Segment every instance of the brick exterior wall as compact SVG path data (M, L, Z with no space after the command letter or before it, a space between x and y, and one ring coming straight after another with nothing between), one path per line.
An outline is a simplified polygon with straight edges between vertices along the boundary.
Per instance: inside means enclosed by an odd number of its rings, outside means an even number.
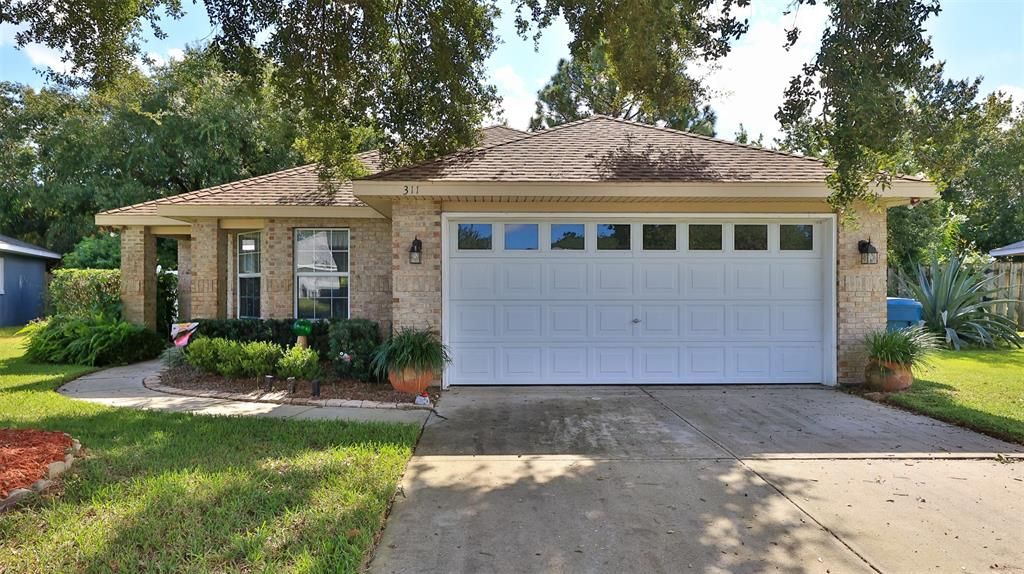
M191 320L191 241L182 239L177 239L177 246L178 281L177 288L178 310L178 322L185 322Z
M410 327L431 329L440 333L441 327L442 282L441 269L442 248L441 243L441 207L439 202L427 200L398 200L393 203L391 234L393 288L392 311L395 328ZM408 253L413 240L418 237L423 243L422 264L410 264Z
M120 237L121 245L121 280L120 291L124 318L130 322L143 325L151 329L156 329L156 238L146 226L126 226L121 231Z
M218 219L202 219L191 223L191 252L192 319L210 318L225 318L227 310L227 233L220 227Z
M338 219L305 219L272 219L267 221L261 235L261 313L264 318L290 318L295 316L294 265L294 229L299 228L348 228L350 233L349 276L350 313L352 318L365 318L378 322L386 333L391 321L391 281L390 254L391 224L387 220L366 218Z
M863 337L870 331L886 328L887 265L886 260L887 217L884 209L875 211L864 205L857 205L858 221L856 225L839 226L837 243L838 365L838 381L842 384L855 384L863 382L863 373L867 358L863 344ZM861 263L857 244L859 240L870 238L879 253L879 262L873 265Z

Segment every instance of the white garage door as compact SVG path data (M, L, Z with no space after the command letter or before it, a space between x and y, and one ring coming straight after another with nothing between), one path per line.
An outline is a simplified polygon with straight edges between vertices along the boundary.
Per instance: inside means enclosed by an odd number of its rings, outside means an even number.
M826 219L705 219L643 220L602 217L504 220L461 216L447 220L445 278L445 339L454 352L454 362L445 375L447 384L828 383L831 355L825 352L831 305L831 273L823 266L831 252L831 222Z

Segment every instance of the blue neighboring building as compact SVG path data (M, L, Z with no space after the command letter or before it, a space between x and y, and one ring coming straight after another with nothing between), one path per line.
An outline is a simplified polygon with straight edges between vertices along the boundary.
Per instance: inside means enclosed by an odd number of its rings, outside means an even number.
M5 236L0 235L0 326L22 325L43 315L46 289L46 269L60 260L60 255L37 246Z

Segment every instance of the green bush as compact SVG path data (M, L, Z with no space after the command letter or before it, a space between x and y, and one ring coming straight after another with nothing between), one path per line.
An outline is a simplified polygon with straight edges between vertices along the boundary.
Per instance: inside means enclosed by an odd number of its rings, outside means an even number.
M363 381L377 380L371 366L374 351L381 345L378 323L363 319L340 320L331 324L329 333L330 347L330 358L338 375ZM347 360L343 359L342 355L348 356Z
M278 362L283 354L282 348L274 343L257 341L243 344L242 371L246 377L257 377L274 374Z
M281 358L277 365L277 373L280 378L285 378L294 377L297 379L310 380L316 378L320 373L320 365L318 352L311 348L303 348L296 345L288 349Z
M292 332L292 326L296 319L199 319L198 334L211 338L222 338L242 342L262 341L275 343L283 348L289 347L295 344L297 339ZM330 321L312 321L313 332L309 337L310 346L322 356L328 356L330 351L329 340Z
M168 368L176 368L184 366L188 364L182 347L172 346L165 349L160 355L161 363Z
M198 370L209 373L217 373L219 362L218 351L219 343L223 339L197 338L192 340L185 349L185 360L189 365Z
M96 315L102 315L113 318L120 317L120 271L101 269L59 269L54 271L48 289L51 315L70 317L92 317Z
M910 368L921 366L925 364L929 355L939 348L940 342L937 336L920 326L912 326L897 330L889 330L883 329L869 333L865 338L865 344L870 359L891 363L895 363Z
M166 346L166 341L157 334L142 327L105 316L83 317L56 316L46 321L35 323L21 332L27 336L26 355L31 362L64 363L98 366L132 363L157 357Z
M242 343L221 338L204 338L194 339L186 348L185 357L188 364L197 369L208 373L217 374L231 378L247 377L251 378L273 374L283 353L282 348L274 343L258 342Z
M157 294L156 307L157 311L156 324L157 333L169 337L171 325L175 322L177 315L177 296L178 276L174 273L162 271L156 276L157 284Z
M399 372L410 369L420 372L440 373L452 361L448 347L442 343L435 333L425 330L406 328L397 333L382 344L374 353L371 367L376 374L382 378L386 377L389 372Z

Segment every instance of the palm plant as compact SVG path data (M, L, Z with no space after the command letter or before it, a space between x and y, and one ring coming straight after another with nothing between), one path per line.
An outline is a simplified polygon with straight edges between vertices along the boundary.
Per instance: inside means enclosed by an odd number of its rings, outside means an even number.
M944 338L947 344L958 350L965 344L987 347L994 347L997 343L1004 342L1020 347L1024 340L1017 332L1015 323L1008 318L992 312L991 305L1011 301L1004 299L991 299L998 291L995 285L998 276L986 276L983 269L973 269L963 263L959 257L951 257L944 265L934 260L929 266L919 265L915 282L901 276L902 285L923 305L923 321L929 330Z

